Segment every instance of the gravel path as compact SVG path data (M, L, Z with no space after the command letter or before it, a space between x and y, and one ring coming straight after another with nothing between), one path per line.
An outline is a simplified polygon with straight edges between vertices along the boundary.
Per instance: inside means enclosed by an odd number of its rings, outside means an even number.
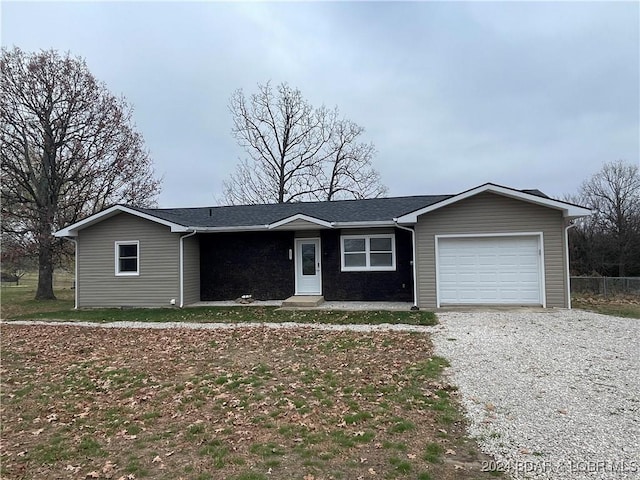
M576 310L558 310L541 313L524 311L498 312L448 312L439 314L441 324L435 328L434 341L436 353L449 359L451 380L458 386L470 423L470 434L477 438L485 452L495 456L495 464L487 465L488 469L507 471L516 479L640 479L640 320L619 318Z
M151 329L169 329L173 328L186 329L197 329L208 330L242 328L254 328L259 327L279 329L306 328L329 331L349 331L362 332L385 331L420 332L425 333L433 331L434 327L430 326L409 325L403 324L385 324L371 325L351 324L347 325L335 324L318 324L287 322L278 323L252 322L225 323L221 322L209 323L165 322L135 322L125 321L100 323L79 321L2 321L0 324L13 325L27 325L78 326L101 328L128 328Z

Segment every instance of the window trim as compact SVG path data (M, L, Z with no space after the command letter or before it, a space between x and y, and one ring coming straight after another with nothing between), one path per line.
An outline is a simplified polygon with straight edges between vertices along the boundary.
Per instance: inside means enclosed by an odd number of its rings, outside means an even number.
M359 234L341 235L340 239L341 261L341 272L347 272L370 271L396 271L396 258L395 233L389 233L387 234ZM387 238L391 239L391 247L392 265L388 266L371 266L371 257L370 240L374 238ZM345 266L345 240L350 240L353 239L365 239L365 266ZM387 251L383 252L376 252L375 253L388 253Z
M140 276L140 245L138 240L130 240L128 241L115 241L115 276ZM136 263L137 271L120 271L120 254L119 247L122 245L135 245L137 250Z

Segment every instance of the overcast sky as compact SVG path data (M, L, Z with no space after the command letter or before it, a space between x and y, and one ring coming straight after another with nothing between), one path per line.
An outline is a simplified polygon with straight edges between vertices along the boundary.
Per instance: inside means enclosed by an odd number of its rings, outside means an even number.
M157 174L164 176L160 207L214 205L224 182L244 153L232 137L228 99L238 87L251 94L259 83L285 81L302 91L304 97L316 106L338 107L343 115L365 128L365 140L373 142L378 150L374 162L392 196L456 193L489 181L519 188L537 188L555 197L575 192L582 181L600 168L603 162L621 159L636 163L640 162L640 2L517 2L313 3L105 2L75 3L1 2L2 45L30 51L53 48L83 57L94 74L115 94L123 95L133 104L135 121L153 157Z

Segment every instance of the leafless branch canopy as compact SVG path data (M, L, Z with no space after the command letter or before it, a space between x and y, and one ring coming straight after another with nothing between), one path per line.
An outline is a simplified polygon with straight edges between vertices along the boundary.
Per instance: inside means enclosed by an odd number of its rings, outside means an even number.
M604 164L601 170L582 183L578 195L568 200L581 203L592 209L594 215L579 220L575 230L571 232L573 256L582 263L575 262L579 274L596 272L603 275L612 275L623 276L640 274L640 168L636 165L619 160Z
M274 88L269 83L258 86L258 92L247 99L241 89L232 94L229 107L233 117L233 134L241 147L245 149L249 158L242 160L228 181L224 182L224 204L235 204L280 203L309 200L333 200L341 198L360 198L382 196L387 193L371 163L375 150L372 144L357 143L359 136L364 132L363 128L348 120L340 119L338 109L329 110L324 107L315 108L306 101L299 90L293 89L284 83Z
M11 231L15 234L30 232L38 249L41 277L48 277L57 243L51 233L57 229L115 203L150 205L154 203L160 188L160 181L155 178L151 159L141 136L133 127L131 108L123 98L115 98L89 71L84 61L66 54L62 56L53 50L30 54L15 48L1 50L0 117L3 233ZM38 296L44 298L53 297L52 291L41 292L39 284Z

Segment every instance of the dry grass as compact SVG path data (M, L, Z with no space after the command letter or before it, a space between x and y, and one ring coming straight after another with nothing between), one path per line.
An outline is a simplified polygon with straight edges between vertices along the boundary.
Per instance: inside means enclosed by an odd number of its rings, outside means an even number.
M636 295L618 295L605 297L601 295L574 294L572 297L572 304L573 308L578 308L608 315L630 318L640 318L640 296Z
M484 458L464 435L464 426L455 402L456 390L440 378L445 361L433 356L428 334L323 332L302 329L283 331L265 328L250 328L220 331L110 329L52 326L2 325L2 479L56 478L69 479L101 478L208 479L350 479L362 478L477 479L490 474L480 472L480 461Z

